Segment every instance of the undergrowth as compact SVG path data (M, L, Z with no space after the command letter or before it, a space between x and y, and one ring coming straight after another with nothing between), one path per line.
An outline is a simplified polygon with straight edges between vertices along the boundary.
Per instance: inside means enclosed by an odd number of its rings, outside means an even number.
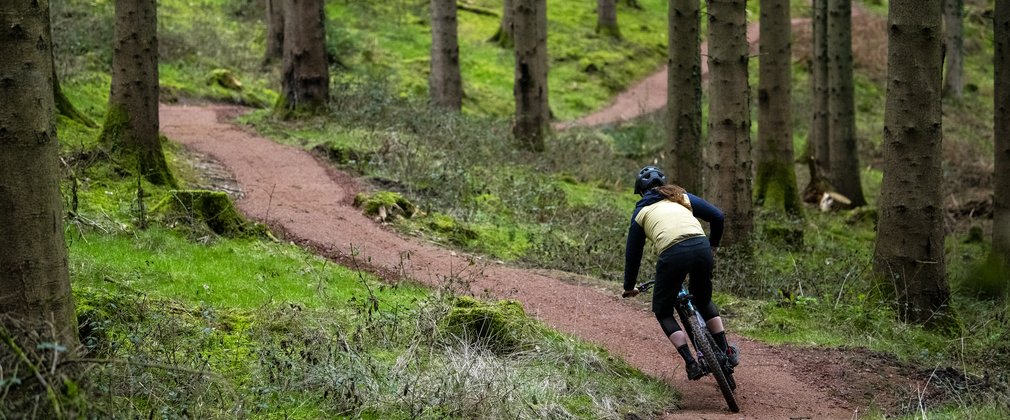
M88 129L63 120L60 127L68 176L77 180L70 234L72 265L82 314L106 309L86 343L101 356L84 363L95 378L86 385L69 370L66 405L73 406L90 394L99 413L159 416L449 416L459 413L451 400L488 417L614 416L613 405L662 409L670 391L628 372L597 350L539 329L532 329L533 348L504 354L469 340L434 340L439 317L452 310L449 296L403 287L384 288L294 249L255 238L222 239L198 230L137 229L145 220L144 203L154 203L168 191L144 184L146 196L137 197L136 184L103 163ZM520 152L511 144L506 117L511 111L512 54L483 41L493 33L498 19L460 11L461 52L466 92L464 116L432 112L424 106L428 47L427 16L421 2L389 2L328 2L328 52L334 60L333 111L325 118L294 122L271 121L267 112L255 112L243 120L276 139L310 149L370 178L376 189L396 191L415 201L425 213L396 223L403 230L495 258L592 275L608 280L620 279L628 220L636 197L630 193L629 173L663 157L663 125L655 116L617 127L556 132L543 155ZM861 213L813 214L797 221L759 212L753 259L720 253L716 288L730 293L717 297L733 330L773 343L867 347L923 366L954 367L967 378L988 378L986 392L953 394L965 403L936 416L1005 414L1008 321L1005 290L988 290L984 260L991 223L984 194L991 181L991 37L985 2L969 1L966 16L966 97L945 102L945 206L952 211L948 222L948 263L958 324L952 331L929 331L897 322L891 303L880 299L868 272L874 233L873 217ZM263 38L260 8L251 0L160 1L161 67L164 100L206 98L262 106L275 98L276 69L260 67ZM566 120L601 106L616 92L662 64L666 2L641 0L643 11L620 8L623 41L617 43L592 36L592 5L564 2L551 7L551 102L556 116ZM72 101L94 119L102 120L111 56L112 1L70 0L53 4L58 68ZM862 2L870 10L856 42L857 135L866 197L873 203L879 188L884 87L879 57L886 0ZM794 144L802 151L809 115L807 68L801 50L794 71ZM208 82L216 70L232 71L246 87L237 92ZM577 357L593 369L560 373L549 370L572 362L557 357ZM255 262L227 270L202 262L233 258ZM174 170L188 172L180 150L168 151ZM776 226L802 231L802 241L788 240ZM613 395L646 395L648 402L615 401ZM597 393L595 382L606 382L611 396ZM497 2L480 0L472 3L497 11ZM545 378L570 380L560 390ZM615 385L608 375L616 373L628 381ZM794 17L809 9L794 1Z

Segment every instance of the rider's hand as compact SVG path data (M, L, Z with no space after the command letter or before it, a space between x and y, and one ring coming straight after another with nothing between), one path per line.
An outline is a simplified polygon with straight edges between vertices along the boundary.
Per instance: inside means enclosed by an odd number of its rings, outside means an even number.
M638 296L639 292L638 288L634 288L631 290L627 290L622 293L622 297L625 298Z

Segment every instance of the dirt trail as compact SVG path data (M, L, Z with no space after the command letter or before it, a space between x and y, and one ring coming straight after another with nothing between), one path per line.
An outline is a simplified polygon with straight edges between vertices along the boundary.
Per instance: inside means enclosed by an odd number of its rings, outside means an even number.
M637 84L621 93L607 106L595 112L572 121L557 122L553 125L555 130L563 130L574 127L591 127L609 124L622 123L659 110L667 104L668 66L664 65L662 68ZM750 24L747 28L747 38L750 48L750 55L758 54L759 24ZM708 53L708 42L704 41L700 46L701 62L701 76L703 84L707 83L709 75L708 63L706 58ZM811 23L809 18L796 18L791 20L793 29Z
M668 413L667 418L690 418L725 419L850 418L854 414L848 403L832 396L820 385L806 384L791 372L793 368L782 355L782 350L746 340L738 340L743 362L737 373L740 414L729 414L714 381L688 382L671 345L666 341L651 313L602 290L567 283L538 271L524 270L501 265L471 266L466 256L387 230L361 214L350 202L360 187L350 175L326 167L304 151L255 136L227 122L237 112L233 107L161 106L161 128L168 137L197 152L207 154L225 165L234 175L244 195L237 204L246 215L282 228L288 235L331 255L348 255L352 247L360 252L359 257L379 269L402 273L428 285L440 285L448 275L475 279L471 290L498 298L509 298L522 302L528 313L557 328L603 346L646 373L666 380L683 393L683 410Z

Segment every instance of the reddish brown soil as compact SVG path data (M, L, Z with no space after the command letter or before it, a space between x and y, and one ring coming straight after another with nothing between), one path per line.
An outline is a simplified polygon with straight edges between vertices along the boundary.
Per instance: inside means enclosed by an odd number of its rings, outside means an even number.
M444 286L451 280L469 287L472 294L519 300L531 315L558 329L599 344L649 375L665 380L683 393L682 409L665 414L666 418L849 418L875 400L876 391L894 383L909 384L907 376L871 378L864 375L856 378L874 383L864 388L847 375L851 361L830 358L810 359L820 353L798 349L776 348L736 337L744 361L737 371L739 414L729 413L712 379L688 383L681 363L651 314L639 303L626 301L610 292L564 280L561 274L515 268L478 259L395 233L365 216L350 203L362 186L348 174L327 167L307 152L259 137L230 124L230 117L241 111L229 106L176 106L161 106L161 128L168 137L198 153L207 155L229 169L242 193L237 205L246 215L281 229L288 237L339 261L350 262L353 249L354 261L390 278L407 277L432 286Z

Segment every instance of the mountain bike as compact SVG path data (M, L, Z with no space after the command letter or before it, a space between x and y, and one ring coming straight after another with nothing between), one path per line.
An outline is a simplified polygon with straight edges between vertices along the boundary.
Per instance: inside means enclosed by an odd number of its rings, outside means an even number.
M706 375L710 373L715 377L717 383L730 410L735 413L739 411L734 392L736 385L733 375L734 369L729 363L728 358L725 352L720 351L700 313L696 309L692 302L692 295L687 291L686 284L679 292L675 302L675 309L683 325L698 356L697 357ZM637 286L639 292L647 292L656 282L650 281Z

